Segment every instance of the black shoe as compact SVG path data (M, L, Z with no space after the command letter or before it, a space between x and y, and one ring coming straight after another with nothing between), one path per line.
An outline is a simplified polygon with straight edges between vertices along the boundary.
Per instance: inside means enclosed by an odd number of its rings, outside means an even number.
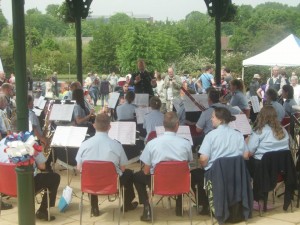
M150 205L146 205L145 207L144 205L144 209L143 214L140 219L142 221L151 221L152 217Z
M138 205L138 202L134 201L136 202L129 203L131 204L127 206L126 205L124 210L125 212L130 211L136 209ZM123 211L123 205L121 208L121 211Z
M91 211L92 216L96 217L100 216L100 212L98 207L94 207L94 209L92 206Z
M3 202L1 202L1 210L5 210L12 209L13 208L12 204L7 203Z
M209 215L210 212L208 206L203 206L202 210L199 212L199 215Z
M42 211L38 210L36 213L36 218L42 220L48 221L48 216L48 211ZM51 221L55 220L55 216L51 216L50 214L50 219L49 221Z

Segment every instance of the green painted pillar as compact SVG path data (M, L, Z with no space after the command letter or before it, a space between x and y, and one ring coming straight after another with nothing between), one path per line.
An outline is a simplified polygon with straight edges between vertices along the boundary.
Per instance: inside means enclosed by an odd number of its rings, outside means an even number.
M76 53L77 73L77 81L81 82L82 86L83 85L82 70L82 45L81 28L81 17L80 15L76 15L75 19L76 37L76 49L77 55Z
M14 53L15 66L16 84L16 93L17 115L17 122L18 130L23 131L28 131L28 118L27 95L27 91L26 62L25 35L24 8L24 0L12 0L13 29ZM33 166L24 166L22 167L17 167L16 170L17 174L18 206L18 225L35 225L35 214L34 193Z
M214 5L216 14L215 15L215 62L216 66L215 71L215 81L218 87L219 86L221 85L221 25L222 7L222 1L218 0L220 1L215 1Z

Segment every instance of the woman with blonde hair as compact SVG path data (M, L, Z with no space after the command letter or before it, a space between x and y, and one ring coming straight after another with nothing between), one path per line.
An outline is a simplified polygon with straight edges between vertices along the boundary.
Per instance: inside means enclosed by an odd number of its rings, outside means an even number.
M248 156L253 156L253 158L257 160L261 160L264 154L271 151L289 150L289 137L287 132L281 125L277 118L277 114L274 108L270 105L265 105L261 110L256 119L252 134L250 135L249 140L247 145L248 147Z

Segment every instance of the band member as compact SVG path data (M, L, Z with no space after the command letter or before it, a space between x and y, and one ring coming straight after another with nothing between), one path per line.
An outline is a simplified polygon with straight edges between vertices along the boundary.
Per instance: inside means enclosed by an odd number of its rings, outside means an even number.
M82 164L85 160L89 160L110 161L114 163L117 172L120 176L120 183L124 186L125 190L124 198L125 206L123 206L125 211L132 210L136 208L138 204L137 202L131 202L135 197L133 186L133 172L125 168L128 162L126 155L123 148L121 144L114 140L108 137L108 132L110 128L110 119L108 115L101 113L96 116L95 123L96 132L95 136L82 143L80 147L76 157L77 165L78 170L81 172ZM98 206L98 197L95 195L91 195L91 211L94 216L99 216L100 214Z
M176 133L179 127L179 120L175 112L167 112L164 117L164 121L163 122L165 130L165 133L161 136L148 142L145 148L140 157L140 160L145 164L143 170L138 172L134 174L134 184L138 193L139 197L139 203L144 205L144 209L143 214L140 219L143 221L151 221L151 213L146 186L150 186L151 178L151 174L153 174L156 164L163 161L190 161L193 159L192 155L191 146L189 141L183 138L176 136ZM181 197L178 196L176 200L176 215L181 217L182 213L181 208L182 201Z
M135 93L130 91L126 94L125 99L125 103L121 104L122 105L117 106L116 111L118 120L134 120L135 118L135 113L136 105L132 104L134 100L135 96Z

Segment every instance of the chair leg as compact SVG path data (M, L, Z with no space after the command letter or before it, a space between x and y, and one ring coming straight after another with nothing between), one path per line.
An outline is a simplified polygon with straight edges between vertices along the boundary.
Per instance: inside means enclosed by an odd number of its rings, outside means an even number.
M199 211L199 201L198 200L199 196L198 189L198 185L195 186L196 192L196 204L197 214Z
M1 216L2 203L2 193L0 193L0 214Z
M47 187L46 191L47 197L47 201L48 215L48 221L50 221L50 199L49 194L49 190Z
M190 224L192 225L192 213L191 200L191 193L188 193L189 201L189 210Z
M150 195L151 201L150 205L151 211L151 219L152 225L154 224L154 208L153 199L152 190L150 190Z
M119 201L118 212L119 210L118 217L118 225L120 225L121 210L121 201L123 190L122 188L121 193L119 190ZM123 212L124 214L124 209L125 205L123 204ZM122 199L123 203L125 203L124 202Z
M83 194L85 193L82 192L80 204L80 225L82 225L82 218L83 204Z
M122 191L122 197L123 211L123 215L124 217L125 209L125 192L124 187L121 187Z

